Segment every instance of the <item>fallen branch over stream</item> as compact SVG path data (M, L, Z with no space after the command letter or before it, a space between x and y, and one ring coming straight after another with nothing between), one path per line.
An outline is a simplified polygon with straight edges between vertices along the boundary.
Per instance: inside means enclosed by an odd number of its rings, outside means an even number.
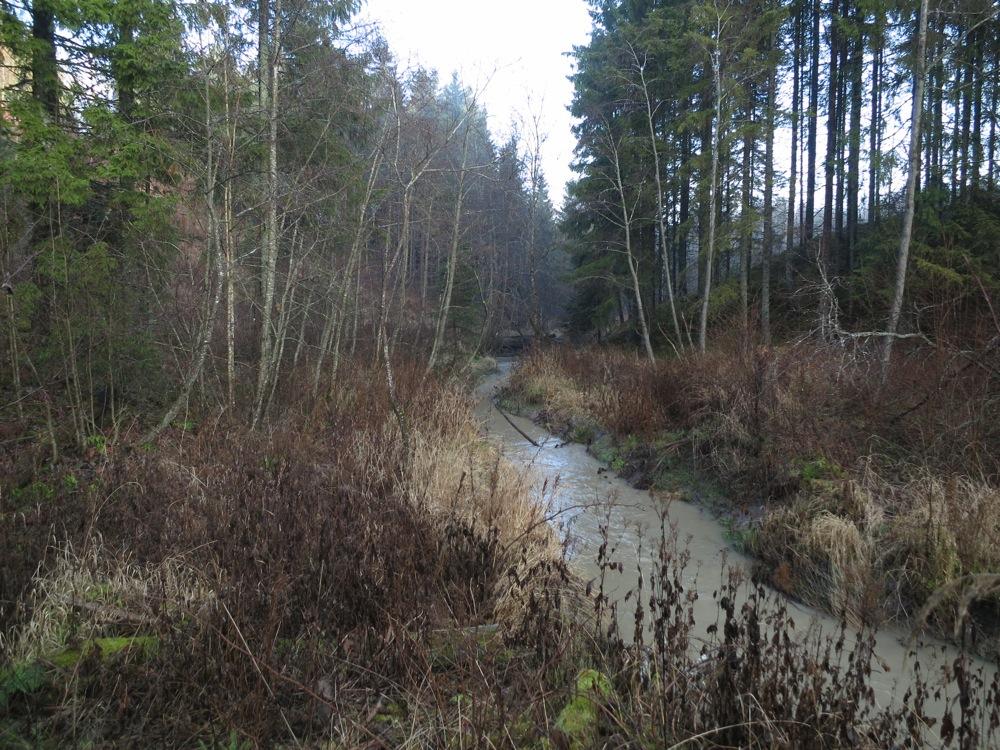
M542 446L525 433L521 428L516 425L509 415L505 413L495 401L493 401L493 406L504 418L520 435L537 448L542 448Z

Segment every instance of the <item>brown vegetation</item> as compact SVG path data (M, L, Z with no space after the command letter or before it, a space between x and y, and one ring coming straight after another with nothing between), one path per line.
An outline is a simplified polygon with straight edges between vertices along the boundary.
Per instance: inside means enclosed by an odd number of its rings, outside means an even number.
M941 725L925 703L938 684L918 680L902 703L881 708L868 683L876 663L869 632L852 644L837 636L802 641L795 635L781 599L731 573L717 591L718 625L696 633L685 556L671 528L663 528L656 563L642 575L649 587L614 603L598 584L590 615L525 480L479 434L460 386L425 377L422 361L396 361L397 386L413 432L407 449L380 380L359 359L316 401L283 397L286 408L267 433L221 417L171 428L155 444L129 451L107 443L28 484L4 487L3 667L0 671L0 736L6 744L76 743L246 747L333 742L345 747L634 747L691 742L704 747L920 746L929 731L940 732L946 743L970 748L991 738L998 686L960 660L946 692L953 719ZM637 641L618 632L617 608L634 606ZM624 568L606 543L597 562L609 578ZM539 363L575 355L550 353L530 356L518 380ZM582 371L567 372L544 387L566 389ZM603 365L639 377L610 354ZM3 460L12 469L31 455L8 453ZM578 408L589 398L580 392L562 404ZM622 398L618 418L636 408Z
M774 348L728 347L700 356L651 363L621 351L549 349L534 351L514 374L508 396L542 409L541 418L571 434L589 437L608 430L615 440L621 469L638 462L647 482L669 481L668 472L683 463L720 480L734 509L748 510L755 520L739 532L743 542L765 563L772 583L815 604L859 618L913 615L938 586L965 575L998 570L1000 529L1000 409L996 399L996 359L917 348L897 359L884 387L875 361L850 348L804 343ZM987 624L995 625L994 603L982 602L972 610ZM943 606L935 616L939 624L951 624L956 610Z
M488 688L495 675L544 645L537 623L544 621L546 638L558 633L556 607L565 581L561 552L520 477L479 436L468 400L456 386L425 379L419 362L397 364L397 383L414 429L410 461L377 376L364 366L353 368L320 402L292 406L266 434L223 419L169 431L154 445L130 451L107 445L91 461L69 465L33 483L31 493L6 486L3 498L3 645L12 671L3 670L3 707L51 736L98 743L184 744L182 737L210 740L233 732L240 743L268 744L277 738L328 736L359 744L386 705L411 690L424 690L421 700L436 701L444 722L453 710L446 688L425 683L443 660L491 665L488 674L449 677L489 705L499 699ZM486 650L472 637L471 654L458 658L470 627L484 625L508 639L522 639L517 650L497 644ZM19 685L16 671L37 676Z

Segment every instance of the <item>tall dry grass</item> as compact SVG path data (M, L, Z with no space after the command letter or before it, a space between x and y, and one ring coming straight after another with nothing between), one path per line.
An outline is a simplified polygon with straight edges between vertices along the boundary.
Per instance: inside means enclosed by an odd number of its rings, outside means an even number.
M698 469L719 480L734 508L750 509L758 520L744 536L746 545L763 561L769 580L783 590L856 619L914 616L934 590L959 577L1000 570L1000 404L995 351L967 352L920 349L900 352L884 386L876 356L843 347L804 343L771 348L730 345L707 353L650 363L634 353L607 349L542 348L529 353L511 379L509 397L537 407L553 427L573 434L574 426L586 424L615 436L623 463L657 467L687 455ZM977 629L995 631L1000 622L994 597L970 608ZM933 618L943 629L951 629L959 604L941 603ZM657 455L658 444L669 446L669 452Z
M1 546L0 564L20 577L4 583L4 596L12 596L3 621L2 709L25 727L42 727L46 737L77 742L177 746L235 735L240 742L258 746L371 733L380 696L420 695L451 716L450 692L465 691L490 704L498 675L523 648L544 656L560 634L567 576L560 547L527 489L526 479L483 441L462 386L425 377L418 363L398 362L396 375L412 433L405 444L378 373L356 362L317 402L289 401L267 431L253 431L239 420L223 416L165 433L155 446L129 451L112 449L91 464L74 467L87 483L51 480L52 492L29 507L3 506L3 521L19 544ZM442 662L453 680L458 669L466 688L437 686ZM496 643L479 643L478 627L496 635ZM74 523L57 523L60 512Z

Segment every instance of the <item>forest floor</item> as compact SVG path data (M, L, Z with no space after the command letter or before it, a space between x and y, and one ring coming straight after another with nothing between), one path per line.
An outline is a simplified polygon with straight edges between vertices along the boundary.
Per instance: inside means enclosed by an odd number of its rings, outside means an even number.
M875 659L869 634L849 642L795 638L783 598L732 573L716 593L720 625L706 640L695 639L683 547L665 530L649 578L650 596L634 598L639 643L615 631L612 604L599 581L589 592L574 577L523 472L515 469L479 432L467 384L425 377L423 362L399 361L395 373L412 434L404 440L377 371L360 360L317 400L285 398L281 416L266 430L252 430L241 420L209 413L184 419L149 446L98 442L55 466L45 465L46 446L3 453L0 560L0 747L527 747L546 748L712 746L920 746L934 721L923 708L932 683L917 683L904 705L881 707L866 683ZM586 390L567 387L569 362L601 362L626 375L625 355L540 351L528 357L513 381L516 388L537 387L542 370L562 386L531 397L566 412ZM988 740L1000 721L1000 684L958 683L952 721L933 730L949 741ZM630 390L603 397L631 404ZM598 563L609 571L622 564L602 555Z
M876 364L838 348L802 344L768 349L727 349L654 364L631 353L609 349L541 348L529 353L515 371L503 398L508 408L526 413L563 438L587 444L592 453L637 487L684 492L722 516L736 545L757 558L757 576L780 591L857 623L918 622L995 655L1000 600L995 593L1000 560L1000 414L988 377L966 361L917 350L903 356L882 387Z

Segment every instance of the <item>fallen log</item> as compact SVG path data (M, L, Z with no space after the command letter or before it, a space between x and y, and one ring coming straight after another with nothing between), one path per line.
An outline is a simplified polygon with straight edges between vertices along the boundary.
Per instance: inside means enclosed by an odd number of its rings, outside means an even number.
M494 400L493 405L494 407L516 431L530 443L537 448L542 448L542 446L525 433L522 429L515 424L511 417L506 414Z

